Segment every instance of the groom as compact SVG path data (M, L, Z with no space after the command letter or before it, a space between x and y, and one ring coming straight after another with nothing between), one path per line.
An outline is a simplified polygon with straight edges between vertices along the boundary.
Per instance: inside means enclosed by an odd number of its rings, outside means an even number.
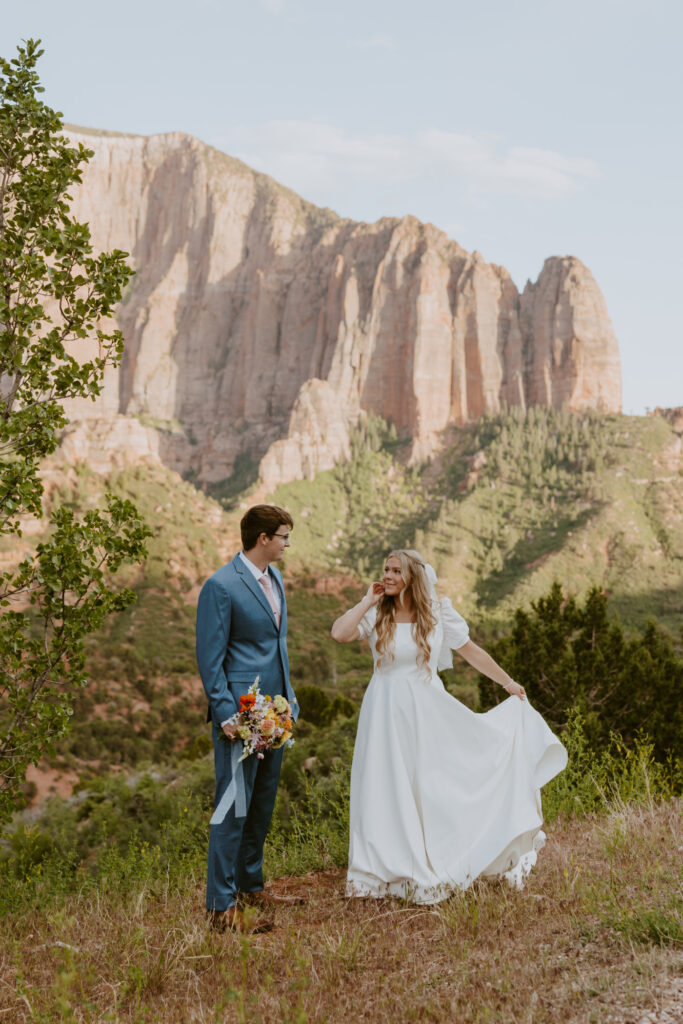
M281 574L271 563L281 560L288 545L293 521L289 513L275 505L251 506L240 522L243 550L210 577L201 590L197 608L196 641L197 662L209 704L207 720L211 720L216 778L215 811L210 830L206 903L213 929L266 930L273 925L265 916L246 925L242 907L246 902L267 908L276 902L298 902L265 892L262 869L264 843L269 828L278 785L284 749L266 751L262 760L251 754L235 771L235 786L224 800L237 761L231 746L237 738L236 727L227 723L238 710L240 699L259 676L259 690L265 694L286 696L297 718L299 708L290 684L287 648L287 610ZM222 811L234 790L238 797L226 813Z

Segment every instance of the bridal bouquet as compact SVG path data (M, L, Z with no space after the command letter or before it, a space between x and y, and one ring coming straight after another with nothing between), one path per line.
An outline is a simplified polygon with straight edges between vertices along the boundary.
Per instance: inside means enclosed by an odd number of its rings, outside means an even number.
M237 733L244 744L240 762L255 752L259 759L263 759L264 751L293 745L292 731L293 723L291 706L284 696L278 695L274 697L260 693L258 686L259 679L258 675L247 694L241 695L238 712L229 719L229 724L238 726Z

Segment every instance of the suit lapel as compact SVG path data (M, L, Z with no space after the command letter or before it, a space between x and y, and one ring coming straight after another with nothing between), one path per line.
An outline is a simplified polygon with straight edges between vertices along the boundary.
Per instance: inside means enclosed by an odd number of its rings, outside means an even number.
M235 569L244 583L250 590L260 603L275 626L275 616L262 588L248 568L244 564L239 554L238 554L233 561Z

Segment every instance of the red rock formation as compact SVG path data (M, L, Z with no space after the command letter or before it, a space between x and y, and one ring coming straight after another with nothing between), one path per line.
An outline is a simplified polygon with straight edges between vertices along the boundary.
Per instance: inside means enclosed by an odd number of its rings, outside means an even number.
M315 207L263 175L186 135L174 134L148 138L71 131L96 152L74 197L74 215L90 223L95 248L119 247L129 252L137 272L117 316L127 344L123 367L109 374L103 394L96 403L73 403L67 411L74 420L107 420L116 416L139 417L147 430L117 428L133 454L138 438L147 457L155 447L148 430L157 430L159 458L207 483L228 477L240 452L261 460L261 477L267 485L316 472L348 454L348 428L362 411L379 413L412 439L414 458L430 455L447 425L465 423L509 404L620 408L620 376L618 348L602 297L589 271L574 257L548 259L536 285L529 284L521 297L506 271L464 250L435 227L410 217L360 225Z
M528 404L559 407L564 405L574 410L590 407L610 411L621 411L621 381L618 351L604 299L592 276L580 261L572 257L547 259L536 284L528 283L521 298L521 318L524 342L526 392Z

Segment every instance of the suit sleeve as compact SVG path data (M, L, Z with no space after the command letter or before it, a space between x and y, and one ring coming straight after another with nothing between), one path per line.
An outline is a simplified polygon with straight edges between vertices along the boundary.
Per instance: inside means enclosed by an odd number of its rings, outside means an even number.
M230 631L231 611L231 604L229 592L212 578L205 583L200 593L197 610L196 631L196 657L201 678L208 699L213 720L218 726L238 711L236 702L229 690L224 668L224 663Z

